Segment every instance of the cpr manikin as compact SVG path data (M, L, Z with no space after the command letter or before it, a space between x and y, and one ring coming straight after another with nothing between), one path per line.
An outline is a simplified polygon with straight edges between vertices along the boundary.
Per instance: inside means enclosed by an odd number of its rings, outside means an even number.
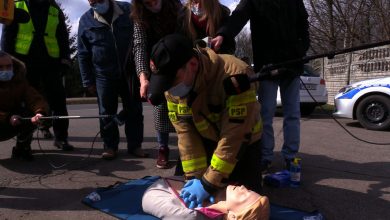
M225 220L264 220L269 219L269 202L267 197L258 194L245 188L244 186L237 186L229 185L226 189L218 191L215 197L216 203L212 204L207 203L203 204L203 208L190 209L186 207L179 197L179 191L185 183L180 180L171 178L166 178L159 180L147 189L144 194L142 201L142 205L144 212L165 220L177 220L181 219L188 220L208 220L212 219Z

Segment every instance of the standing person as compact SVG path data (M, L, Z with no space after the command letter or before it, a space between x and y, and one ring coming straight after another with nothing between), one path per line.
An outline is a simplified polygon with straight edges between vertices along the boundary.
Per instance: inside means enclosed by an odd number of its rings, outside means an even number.
M217 37L211 41L214 46L217 50L226 37L235 37L250 19L254 66L256 72L260 70L264 65L274 64L303 57L308 49L310 44L308 28L308 15L304 5L303 0L282 0L278 1L270 0L241 0L231 16L228 23L218 31ZM280 75L260 82L259 97L262 104L261 114L263 119L264 127L262 138L262 171L267 170L271 165L273 158L273 150L275 145L273 128L272 124L276 106L276 99L278 87L280 87L281 96L283 108L283 125L284 143L282 147L282 152L285 162L286 168L289 168L290 162L295 156L299 149L300 139L300 98L299 94L300 86L300 75L303 71L303 63L298 63L286 66L279 71Z
M218 30L223 24L225 24L230 14L230 10L224 5L220 4L219 0L189 0L180 12L178 18L178 24L177 31L185 35L190 38L193 42L197 42L197 40L203 39L207 37L210 38L215 37ZM221 47L218 51L218 53L231 54L235 54L235 42L234 38L226 38Z
M123 108L125 115L125 132L127 140L127 147L128 153L138 157L148 157L141 148L143 140L143 123L142 104L139 93L139 81L134 72L134 68L132 63L133 27L133 22L129 19L130 9L130 3L109 0L88 0L91 7L80 19L78 33L78 54L80 70L83 85L91 93L97 93L99 110L99 115L113 115L117 113L118 107L118 96L121 96ZM117 124L112 122L113 119L103 120L100 120L100 129L104 144L104 151L101 158L110 160L115 158L117 154L119 142L119 133Z
M148 76L150 75L149 64L149 58L152 47L158 40L167 35L175 32L177 21L177 15L182 6L179 0L133 0L133 7L131 15L134 21L135 43L135 58L136 70L141 79L141 88L147 88L148 82ZM169 140L169 133L175 131L168 117L168 112L166 102L163 103L153 108L154 122L157 135L158 147L158 155L156 165L159 168L168 168L169 156L169 148L168 144ZM146 90L144 92L141 96L146 97Z
M182 190L182 198L193 207L200 205L215 192L225 186L230 182L243 185L252 191L259 192L261 188L261 172L253 172L260 168L261 149L260 144L261 128L260 105L256 98L256 90L257 84L250 84L248 77L254 74L253 70L244 62L231 55L219 55L209 48L194 50L189 39L179 34L173 34L162 38L153 48L151 56L151 69L154 70L151 76L149 91L150 100L152 104L158 104L163 100L164 94L168 103L169 117L175 128L178 136L178 144L183 170L188 181Z
M15 8L25 10L31 17L27 23L19 23L14 22L9 25L3 26L3 29L1 42L3 50L14 56L24 62L27 68L27 78L30 84L44 95L48 102L52 115L61 116L67 116L68 114L66 103L66 94L62 79L64 74L69 68L71 63L70 58L69 36L66 26L64 14L55 2L51 0L20 0L15 2ZM69 119L62 120L53 120L53 127L55 139L54 145L66 151L73 150L74 147L68 143L68 135Z
M4 141L16 136L16 145L12 150L12 158L18 158L29 161L34 159L31 150L31 143L34 131L39 121L40 117L47 114L48 108L47 104L43 97L32 87L28 83L25 77L26 70L24 64L3 51L0 51L0 142ZM17 115L24 117L31 117L31 121L23 120L18 119Z

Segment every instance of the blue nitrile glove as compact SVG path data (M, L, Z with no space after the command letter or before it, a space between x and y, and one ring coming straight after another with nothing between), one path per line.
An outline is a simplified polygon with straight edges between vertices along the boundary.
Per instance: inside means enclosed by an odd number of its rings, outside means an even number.
M198 179L192 179L187 182L183 187L181 191L180 197L183 198L183 199L185 203L188 208L192 209L196 207L202 207L202 204L204 200L209 198L210 203L214 203L214 197L209 194L204 188L200 180Z

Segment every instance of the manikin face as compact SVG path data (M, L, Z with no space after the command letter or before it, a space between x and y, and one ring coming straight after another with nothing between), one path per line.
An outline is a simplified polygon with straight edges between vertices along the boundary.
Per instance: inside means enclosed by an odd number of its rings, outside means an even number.
M249 190L242 185L243 186L237 186L229 185L226 190L226 206L227 210L232 211L236 213L238 213L244 209L251 205L258 199L259 199L260 195L253 191Z

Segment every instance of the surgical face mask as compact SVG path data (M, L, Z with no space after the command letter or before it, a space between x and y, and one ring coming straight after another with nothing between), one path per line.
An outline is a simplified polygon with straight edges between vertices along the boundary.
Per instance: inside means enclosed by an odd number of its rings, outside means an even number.
M0 71L0 81L9 81L13 78L14 74L15 73L11 70L2 70L4 71Z
M169 89L168 91L171 95L180 97L181 98L182 98L188 95L191 90L192 90L192 86L189 86L185 85L183 82Z
M199 17L203 16L204 15L204 11L203 10L200 6L200 3L192 3L191 6L191 10L193 14Z
M145 7L150 11L153 13L157 13L161 11L162 5L162 0L157 0L156 4L154 4L151 8L150 4L145 4Z
M104 2L99 3L95 3L95 4L91 6L93 10L99 14L105 14L109 9L109 1L107 0L102 1Z

